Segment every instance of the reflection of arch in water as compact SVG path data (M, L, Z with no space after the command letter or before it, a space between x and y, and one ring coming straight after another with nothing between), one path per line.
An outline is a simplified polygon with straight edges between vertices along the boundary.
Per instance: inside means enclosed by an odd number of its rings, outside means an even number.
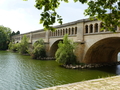
M61 39L56 41L55 41L50 48L50 56L55 57L55 54L58 48L58 44L60 41L64 41Z
M92 45L88 50L85 56L84 61L86 63L106 63L117 62L117 56L119 51L120 53L120 37L109 37L111 38L106 38L99 41Z

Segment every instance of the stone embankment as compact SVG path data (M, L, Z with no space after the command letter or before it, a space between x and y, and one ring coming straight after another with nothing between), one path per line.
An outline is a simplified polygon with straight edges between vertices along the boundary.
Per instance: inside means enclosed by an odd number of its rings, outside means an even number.
M79 69L92 68L97 68L101 67L110 66L119 65L120 64L120 60L119 62L112 63L108 63L96 64L87 64L75 65L61 65L64 67L70 69Z
M41 90L120 90L120 76L112 76L114 77L109 77L105 78L97 79L86 81L74 83L63 85L53 87L42 89L38 89Z

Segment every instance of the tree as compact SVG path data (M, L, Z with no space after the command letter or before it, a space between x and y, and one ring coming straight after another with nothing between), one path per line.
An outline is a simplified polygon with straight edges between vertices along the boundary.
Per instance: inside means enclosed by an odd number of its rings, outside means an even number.
M20 31L18 31L17 30L16 35L20 34Z
M0 27L0 50L4 50L8 49L8 45L10 41L10 39L11 29L7 27L1 26Z
M84 14L91 16L89 17L93 19L95 18L102 21L104 26L104 28L106 28L111 31L115 32L114 29L115 26L120 26L120 21L119 23L120 17L120 0L74 0L74 2L79 2L83 4L87 4L88 6L88 8L86 9ZM62 24L62 18L56 11L56 9L61 5L59 4L63 1L66 3L70 2L68 1L70 0L35 0L36 3L35 6L38 10L43 10L43 12L41 14L40 23L42 23L45 28L45 29L54 30L56 30L50 25L53 25L56 21L61 24ZM23 0L26 1L28 0Z
M74 51L74 46L75 46L73 42L72 41L68 39L68 35L65 35L63 39L63 42L59 42L58 47L58 49L56 53L55 52L56 61L61 64L66 64L67 65L76 63L76 55L75 57L74 53L73 49Z
M20 31L17 31L16 33L13 31L10 36L11 37L15 35L21 34L20 33Z
M36 41L33 46L33 50L32 51L30 50L29 52L33 59L40 59L44 57L46 57L45 45L43 39L40 39Z
M11 42L9 44L9 50L13 51L14 52L18 51L19 47L19 43L15 43Z
M41 39L37 40L34 44L33 47L35 47L40 44L41 45L45 46L44 45L44 43L43 39Z
M19 53L23 54L27 54L28 52L28 45L29 45L27 36L25 34L22 38L21 42L20 42L18 47L20 47L18 49Z
M14 30L11 34L11 36L14 36L15 34Z
M115 29L113 29L117 26L120 26L120 0L91 0L87 2L88 6L89 6L88 9L85 10L85 15L89 15L91 17L89 18L94 18L94 17L98 19L99 20L103 21L103 24L104 28L102 29L106 29L105 28L111 31L115 32Z

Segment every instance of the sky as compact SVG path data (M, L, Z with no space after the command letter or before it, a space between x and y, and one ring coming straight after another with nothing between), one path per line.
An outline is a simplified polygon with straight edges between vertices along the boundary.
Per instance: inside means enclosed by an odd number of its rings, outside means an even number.
M26 1L20 0L0 0L0 25L4 25L3 26L11 28L11 30L17 32L19 30L21 34L37 30L42 29L43 29L43 28L42 24L39 24L40 16L40 15L42 11L37 9L37 8L34 7L35 3L35 0L30 0ZM74 3L73 0L69 0L69 3L61 3L60 7L57 10L58 14L62 16L63 20L63 24L66 23L82 19L88 18L89 17L85 17L83 13L84 13L84 11L87 7L87 5L84 5L79 2L78 3ZM57 24L56 22L54 26L59 25L58 22Z

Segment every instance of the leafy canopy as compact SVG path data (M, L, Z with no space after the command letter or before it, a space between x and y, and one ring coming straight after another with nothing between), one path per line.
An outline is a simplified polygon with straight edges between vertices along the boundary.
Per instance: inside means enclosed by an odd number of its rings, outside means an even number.
M11 36L17 35L20 34L20 31L14 32L14 30L11 34Z
M10 39L11 29L7 27L2 26L1 24L0 26L0 50L5 50L9 47L8 46Z
M120 21L119 23L120 17L120 0L74 0L74 2L79 2L83 4L87 4L88 6L89 7L85 10L84 14L90 16L90 18L97 18L99 20L103 21L105 27L109 30L114 31L113 27L116 26L120 26ZM66 3L70 2L68 1L70 0L35 0L36 3L35 6L38 10L42 10L43 12L41 14L40 23L43 23L43 27L44 25L45 29L54 30L54 28L52 26L56 21L61 24L62 24L62 17L58 14L56 10L60 5L62 1ZM26 1L28 0L23 0Z

